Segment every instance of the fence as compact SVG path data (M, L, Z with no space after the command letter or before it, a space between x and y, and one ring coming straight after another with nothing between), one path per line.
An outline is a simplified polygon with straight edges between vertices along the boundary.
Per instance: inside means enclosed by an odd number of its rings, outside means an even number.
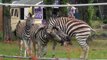
M40 5L26 4L12 4L4 3L0 3L1 6L29 6L42 7L56 7L54 6L60 7L64 7L77 6L90 6L103 5L107 5L107 3L100 3L86 4L78 4L64 5ZM31 57L27 57L17 56L10 56L4 55L0 55L1 58L16 58L27 59L31 59ZM69 60L66 58L38 58L38 60ZM80 60L78 59L70 59L73 60ZM97 59L97 60L101 60L99 59ZM102 59L105 60L107 59ZM94 60L93 58L92 60ZM90 58L90 60L91 60L91 59ZM96 60L96 59L95 59L95 60Z
M29 6L42 7L64 7L77 6L92 6L103 5L107 5L107 3L96 3L84 4L76 4L64 5L40 5L28 4L12 4L4 3L0 3L0 5L11 6L27 6L31 7Z
M17 58L22 59L31 59L31 57L27 57L17 56L10 56L4 55L0 55L1 58L14 58L19 59ZM39 58L36 60L69 60L69 58ZM81 60L76 58L75 58L72 60Z

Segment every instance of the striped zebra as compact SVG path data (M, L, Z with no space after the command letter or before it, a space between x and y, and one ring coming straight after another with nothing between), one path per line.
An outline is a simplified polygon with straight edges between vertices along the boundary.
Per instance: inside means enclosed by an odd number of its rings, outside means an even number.
M23 52L22 53L23 49L22 46L24 43L24 48L30 49L31 50L32 49L31 45L35 43L35 39L34 41L35 38L33 34L34 34L37 29L38 29L39 25L35 24L32 24L33 20L32 22L33 19L30 17L29 17L25 20L27 21L20 22L22 21L19 21L16 27L16 36L20 38L18 39L21 39L20 46L21 44L20 48L20 52L21 56ZM28 50L25 50L24 56L26 56L26 51ZM32 44L32 42L33 42L33 43Z
M47 50L46 52L48 42L51 41L53 42L52 49L53 50L52 57L56 56L55 55L55 51L56 43L58 42L62 44L60 41L63 39L58 36L60 35L65 37L68 36L61 31L58 31L59 35L56 34L57 30L54 30L50 33L47 32L47 27L45 26L40 28L39 28L35 35L36 39L38 42L37 41L38 46L37 50L38 48L38 56L40 57L44 57L42 56L46 55Z
M37 43L38 47L37 45L38 49L37 47L38 52L38 56L41 57L45 55L46 51L45 52L47 45L48 41L51 40L53 41L52 51L53 50L54 52L55 48L55 44L56 44L55 40L61 40L61 39L58 35L54 34L54 30L51 34L47 34L49 33L45 30L47 29L45 26L41 27L37 24L33 24L29 29L27 27L25 30L26 24L26 22L29 22L27 20L23 22L19 21L16 27L16 32L17 38L18 36L21 40L21 44L20 42L21 46L21 49L20 47L21 52L19 53L23 53L22 50L22 46L23 42L25 44L24 42L27 40L29 48L33 48L32 47L31 43L33 42L33 46L34 48ZM29 31L28 36L27 38L31 38L29 40L25 39L25 41L22 39L26 38L26 34L23 38L24 33L25 33L27 32L23 32L27 29L29 30L28 33ZM26 55L26 49L24 55L25 57ZM58 32L62 34L60 35L63 35L62 32ZM32 21L30 17L29 19L31 21ZM31 23L30 21L29 26ZM36 50L35 47L34 50ZM53 38L55 39L52 39ZM54 56L54 53L53 54Z
M87 41L87 39L90 35L93 29L86 23L84 21L70 18L66 17L61 17L57 18L53 18L49 19L48 24L48 29L51 33L51 29L54 27L56 27L59 31L63 31L64 33L65 34L69 36L70 37L75 36L75 37L82 48L83 49L81 54L80 58L85 59L89 58L88 57L89 47L86 41ZM67 41L68 42L71 40L64 40L65 43Z
M25 25L25 21L21 22L23 21L19 21L16 26L15 32L14 32L17 38L20 39L20 47L19 45L20 49L20 55L22 55L23 47L23 42L22 37L23 39L22 35ZM24 55L25 57L26 55L26 49Z

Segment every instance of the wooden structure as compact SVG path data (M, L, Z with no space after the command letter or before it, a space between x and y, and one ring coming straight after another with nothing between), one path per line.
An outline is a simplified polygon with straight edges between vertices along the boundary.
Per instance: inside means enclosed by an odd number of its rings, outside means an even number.
M20 9L18 8L11 8L10 12L11 14L11 23L12 31L15 29L17 24L20 19Z
M0 6L0 32L4 31L3 30L3 8L4 7ZM0 0L1 3L3 1L1 0Z
M16 28L16 24L17 24L19 20L23 20L26 19L26 15L27 16L29 12L33 14L34 14L34 7L30 8L32 7L27 7L15 6L11 6L11 11L10 9L11 17L11 23L12 31ZM16 1L17 0L13 1L12 5L13 4L37 4L41 1L43 0L30 0L32 1L28 0L20 0Z
M4 7L0 6L0 32L4 31L3 30L3 8Z

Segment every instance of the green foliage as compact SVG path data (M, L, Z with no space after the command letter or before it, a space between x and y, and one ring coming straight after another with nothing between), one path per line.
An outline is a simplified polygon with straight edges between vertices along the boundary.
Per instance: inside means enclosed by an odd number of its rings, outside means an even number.
M5 11L4 9L4 15L7 17L11 16L10 15L10 7L4 7Z
M0 41L4 40L3 39L3 32L0 32Z
M46 9L46 20L48 20L52 15L52 9L53 8L49 7L44 8ZM54 2L54 0L43 0L44 4L49 5L53 4Z
M4 9L4 15L8 17L10 16L10 6L6 7L5 5L3 9ZM11 3L13 1L11 0L2 0L3 3Z
M105 24L107 24L107 19L106 19L102 22Z
M96 13L95 8L94 6L89 6L88 9L88 23L91 27L91 20L92 22L94 15L95 17L95 11ZM89 0L89 3L93 3L94 0Z
M68 11L66 7L60 7L59 10L59 15L62 16L67 16L67 13Z
M89 22L91 23L91 27L95 29L100 28L102 27L100 26L104 23L103 22L102 20L96 20Z
M67 16L67 11L68 11L66 7L60 7L59 10L59 16ZM46 8L46 20L48 20L51 16L52 18L52 10L54 10L50 7L46 7L45 10ZM44 4L48 4L49 5L53 4L55 0L43 0ZM60 4L66 4L67 2L67 0L60 0Z
M68 1L69 0L60 0L60 4L66 4Z
M13 1L11 0L2 0L3 3L11 3Z
M59 15L62 16L67 16L68 11L67 8L68 7L59 7ZM66 0L60 0L60 4L65 4L69 1Z
M43 0L44 4L53 4L54 0Z

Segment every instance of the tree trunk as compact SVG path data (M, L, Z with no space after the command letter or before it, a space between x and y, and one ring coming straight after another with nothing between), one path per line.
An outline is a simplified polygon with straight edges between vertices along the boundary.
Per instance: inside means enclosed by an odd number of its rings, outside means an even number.
M11 29L11 21L10 10L10 6L3 6L3 36L4 40L6 40L10 41L12 39L12 35L11 37L12 34ZM6 1L8 0L3 0L3 3L9 2L11 0Z

